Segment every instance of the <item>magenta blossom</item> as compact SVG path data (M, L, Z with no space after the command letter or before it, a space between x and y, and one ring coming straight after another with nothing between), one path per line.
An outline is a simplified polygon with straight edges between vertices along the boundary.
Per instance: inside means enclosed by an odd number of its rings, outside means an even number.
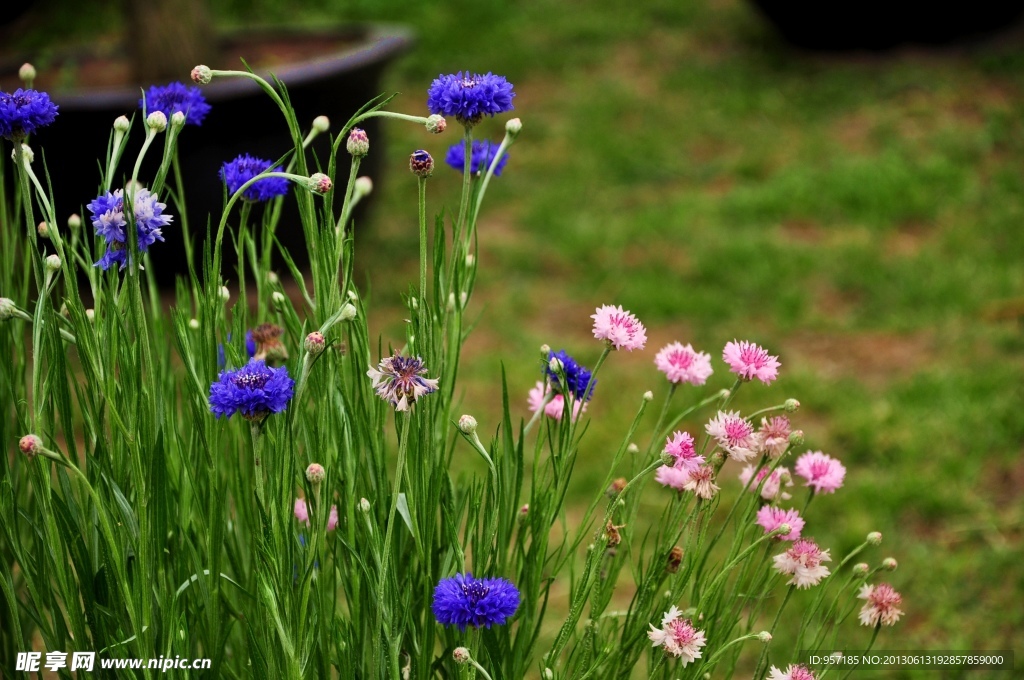
M763 527L766 533L770 533L785 524L790 527L790 532L776 536L776 540L783 540L794 541L800 538L801 532L806 523L800 516L798 511L794 509L784 510L775 506L765 505L757 513L757 524Z
M635 349L643 349L646 343L646 330L643 324L633 315L619 306L605 305L596 309L596 313L590 317L594 319L593 332L595 338L605 340L617 350L624 349L631 351Z
M806 480L805 486L811 486L816 493L833 493L843 485L846 469L839 461L819 451L809 451L798 458L794 467L796 474L802 477Z
M742 379L748 381L756 378L768 385L777 378L779 365L778 356L769 355L767 351L755 344L745 341L733 341L727 343L723 351L723 360L730 366L730 370Z
M673 467L691 472L705 462L705 458L697 454L695 450L693 437L686 432L676 431L671 437L667 438L664 453L668 454L675 459Z
M706 426L706 433L715 438L719 446L733 459L739 462L745 462L756 455L759 448L759 441L752 425L736 411L726 412L720 411Z
M678 342L674 342L661 349L655 357L655 363L658 370L664 373L669 381L675 384L686 382L695 385L704 385L707 379L713 372L710 354L694 351L690 344L683 345Z

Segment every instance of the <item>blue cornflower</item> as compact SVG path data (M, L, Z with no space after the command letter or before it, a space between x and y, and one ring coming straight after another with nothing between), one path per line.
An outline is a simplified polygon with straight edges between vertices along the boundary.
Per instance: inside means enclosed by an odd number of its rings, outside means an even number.
M198 87L187 86L180 82L173 82L165 86L150 86L144 98L139 100L140 110L144 105L148 114L157 111L163 112L169 121L175 112L185 113L185 124L201 125L205 117L211 109Z
M474 174L486 172L492 163L500 145L484 140L474 140L472 143L470 172ZM465 144L460 141L449 148L444 161L454 169L460 172L464 172L465 152ZM500 176L509 156L505 150L495 166L493 175Z
M230 416L239 411L246 420L258 420L269 414L283 411L293 395L294 381L290 378L286 367L274 368L266 366L262 360L250 359L247 365L234 371L222 371L216 381L211 385L209 398L210 408L217 418L224 416Z
M504 624L516 611L520 602L520 593L514 584L502 578L492 578L476 579L469 572L441 580L434 590L432 609L437 621L444 625L457 625L462 632L467 626L482 627Z
M549 352L548 365L545 369L546 374L550 378L553 391L557 393L571 392L577 400L589 401L593 394L597 381L591 379L591 372L579 363L564 350L556 352ZM551 370L550 363L552 359L556 359L562 364L565 381L564 389L561 383L561 379L557 373Z
M88 206L93 218L92 222L97 236L101 236L107 241L107 250L101 259L93 265L106 270L117 263L123 269L127 262L126 254L127 238L126 230L127 220L124 211L123 189L119 189L112 193L107 192L93 200ZM157 196L146 189L140 189L135 193L133 210L139 250L146 253L150 246L158 240L163 242L162 227L169 225L174 217L163 214L166 204L159 202Z
M484 75L460 72L453 75L441 75L433 81L428 90L427 106L431 113L454 117L461 123L468 126L475 125L484 115L493 116L513 109L512 99L515 95L512 84L503 77L488 73Z
M373 381L372 385L379 397L393 405L397 411L406 411L415 403L417 399L438 389L438 379L426 378L427 369L420 357L404 357L395 352L393 356L382 359L376 369L370 368L366 373Z
M231 161L224 163L220 171L220 177L226 183L229 194L234 194L241 186L254 177L272 168L273 162L253 157L248 154L243 154ZM271 177L257 181L242 193L242 197L249 201L266 201L272 198L285 195L289 189L289 183L287 179L276 177ZM273 172L284 172L280 166L273 168Z
M0 136L12 141L16 141L34 133L37 128L46 126L53 123L58 113L58 106L52 103L47 93L34 90L24 90L19 88L12 94L0 92Z

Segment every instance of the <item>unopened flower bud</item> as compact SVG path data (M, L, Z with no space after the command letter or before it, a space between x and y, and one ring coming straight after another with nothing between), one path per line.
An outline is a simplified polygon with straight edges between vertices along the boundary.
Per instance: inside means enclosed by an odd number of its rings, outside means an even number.
M88 307L85 311L86 318L90 323L94 322L95 318L95 314L94 309Z
M762 631L756 635L759 641L765 644L769 643L773 638L772 634L767 631Z
M879 532L871 532L866 536L866 541L871 545L877 546L881 543L882 539L882 534Z
M350 303L346 303L342 308L339 317L339 321L347 321L356 317L357 311L356 307Z
M220 289L220 296L223 301L226 302L230 300L230 292L226 286L222 286Z
M42 220L37 226L37 233L40 237L48 239L50 236L50 231L48 226L46 222Z
M349 289L347 293L347 297L352 301L354 302L358 300L359 299L358 294L354 289Z
M728 389L722 389L719 393L719 399L721 400L725 400L729 398L731 394L730 390Z
M520 132L522 128L522 124L520 118L512 118L506 122L505 128L507 133L514 139Z
M175 111L170 118L170 125L175 129L180 129L184 126L186 121L186 117L184 113L180 111Z
M168 123L166 115L160 111L154 111L148 115L146 120L146 124L148 128L158 133L163 132L166 128Z
M882 561L882 565L884 569L891 572L896 570L898 565L897 560L891 557L887 557Z
M67 221L67 225L71 231L75 231L81 227L82 222L81 217L76 213L71 214Z
M416 151L411 154L409 164L410 171L418 177L423 178L431 177L434 167L434 161L430 154L426 151L421 149Z
M798 410L800 406L800 402L795 399L791 398L784 401L784 410L788 413L792 413Z
M464 309L468 302L468 292L464 291L460 293L460 307Z
M321 134L328 132L330 127L330 122L328 117L324 115L315 117L312 123L312 129Z
M614 498L627 486L627 480L623 477L614 479L606 491L606 495L610 498Z
M469 650L465 647L456 647L453 651L452 655L455 662L461 665L468 663L471 657Z
M458 422L458 426L461 432L468 435L474 434L477 430L478 424L476 420L473 416L467 414L461 416Z
M433 134L439 134L444 132L446 128L446 121L444 117L438 114L431 114L426 120L425 126L428 131Z
M660 454L660 459L663 465L671 467L675 464L676 459L677 458L668 452L664 451Z
M213 75L211 69L205 65L196 65L191 72L191 78L193 82L204 85L209 83L212 79Z
M540 347L540 352L543 358L547 360L551 352L551 347L547 344L542 344Z
M635 443L631 443L626 447L627 452L634 455L639 453L639 447Z
M116 118L113 124L113 127L116 132L127 133L130 127L130 120L125 116L123 115Z
M667 562L666 569L668 573L674 574L679 571L684 555L683 549L679 546L675 546L670 550Z
M412 310L418 310L418 301L416 297L410 297L409 303Z
M326 342L323 334L318 331L313 331L307 335L304 341L304 348L309 354L315 357L322 353L326 347Z
M774 534L778 536L784 536L790 534L793 528L788 523L784 523L779 525L775 531Z
M200 324L198 320L194 318L189 321L189 328L192 330L199 330L200 326Z
M43 442L36 434L27 434L19 439L19 450L31 459L32 458L43 451Z
M315 463L311 463L307 468L305 474L306 478L309 482L311 484L315 486L321 484L324 480L326 476L326 472L322 465Z
M18 74L19 79L28 84L36 78L37 72L34 66L30 63L25 62L19 69Z
M279 309L283 309L286 301L286 298L284 294L278 291L274 291L272 294L272 300L275 306Z
M360 199L370 194L373 189L373 183L371 178L367 176L362 176L355 179L353 190L353 198L358 198Z
M556 375L560 373L564 372L564 365L562 361L557 357L552 357L548 362L548 366L550 371Z
M519 511L519 518L522 522L528 516L529 510L529 503L522 505Z
M866 576L869 571L869 564L861 562L854 565L852 569L854 574L858 576Z
M466 255L465 262L465 266L468 268L472 268L475 263L475 256L471 253Z
M306 183L306 188L315 193L322 195L326 194L332 189L333 185L332 181L326 174L317 172L310 176Z
M642 397L645 402L649 402L653 400L654 396L652 391L648 390L642 396Z
M59 272L61 268L61 261L58 255L52 254L45 258L44 262L46 270L51 273Z
M279 282L279 278L275 271L268 271L266 276L267 282L273 285L277 285Z
M554 674L551 668L545 668L542 674L543 676L543 680L554 680Z
M358 503L358 509L365 514L369 513L371 509L370 502L365 498L361 498Z
M365 131L360 128L352 128L347 139L346 148L349 154L354 157L361 158L367 155L369 150L369 140Z
M802 446L804 443L804 432L798 429L791 432L788 439L790 445L796 447Z

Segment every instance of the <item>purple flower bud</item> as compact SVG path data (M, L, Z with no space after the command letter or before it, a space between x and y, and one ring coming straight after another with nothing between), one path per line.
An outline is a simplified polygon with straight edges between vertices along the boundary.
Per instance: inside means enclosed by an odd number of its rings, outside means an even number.
M349 135L346 146L348 153L354 157L361 158L367 155L369 150L369 140L365 131L360 128L352 128Z
M410 157L409 167L411 172L418 177L423 178L431 177L434 167L434 161L430 154L424 150L416 150Z

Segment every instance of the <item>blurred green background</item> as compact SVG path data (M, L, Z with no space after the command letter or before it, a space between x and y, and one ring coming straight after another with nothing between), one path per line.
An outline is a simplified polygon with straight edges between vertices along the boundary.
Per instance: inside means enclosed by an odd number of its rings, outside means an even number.
M811 505L806 532L840 557L874 529L885 534L883 545L867 555L873 566L891 554L901 566L887 578L904 594L906 617L875 646L888 649L1007 649L1018 645L1024 624L1022 405L1024 369L1024 124L1024 34L1019 30L981 43L933 50L908 48L881 54L819 55L788 49L748 5L738 0L495 3L466 0L432 3L391 0L305 3L220 0L212 6L223 24L368 20L409 23L418 32L418 46L389 73L386 89L400 92L393 109L422 115L431 78L461 69L504 74L516 85L516 112L525 125L503 176L492 183L480 228L480 273L472 306L480 315L464 359L464 406L491 432L499 421L501 367L524 417L527 391L539 375L538 347L545 342L592 364L601 349L590 337L590 315L600 303L623 304L648 325L650 341L645 352L614 356L602 372L577 473L578 503L591 498L644 390L655 390L656 405L668 386L652 366L657 348L676 339L716 356L711 391L731 384L718 357L726 340L756 340L780 356L783 376L770 389L755 383L743 388L739 404L746 412L795 396L803 405L792 421L806 432L806 446L839 457L849 469L845 488ZM400 340L404 319L401 298L416 272L415 182L404 170L409 152L425 147L440 161L456 134L432 137L409 125L388 127L386 178L376 186L372 219L356 228L360 275L373 289L372 329L386 342ZM456 208L459 175L442 165L429 186L429 211ZM67 27L80 33L104 29L101 11ZM867 643L868 633L849 622L848 648ZM653 512L668 496L651 486L646 502ZM503 121L486 121L479 129L497 141ZM721 486L734 495L736 470L727 466ZM688 387L682 398L695 400L704 392ZM323 112L340 122L344 112ZM703 419L686 424L700 432Z

